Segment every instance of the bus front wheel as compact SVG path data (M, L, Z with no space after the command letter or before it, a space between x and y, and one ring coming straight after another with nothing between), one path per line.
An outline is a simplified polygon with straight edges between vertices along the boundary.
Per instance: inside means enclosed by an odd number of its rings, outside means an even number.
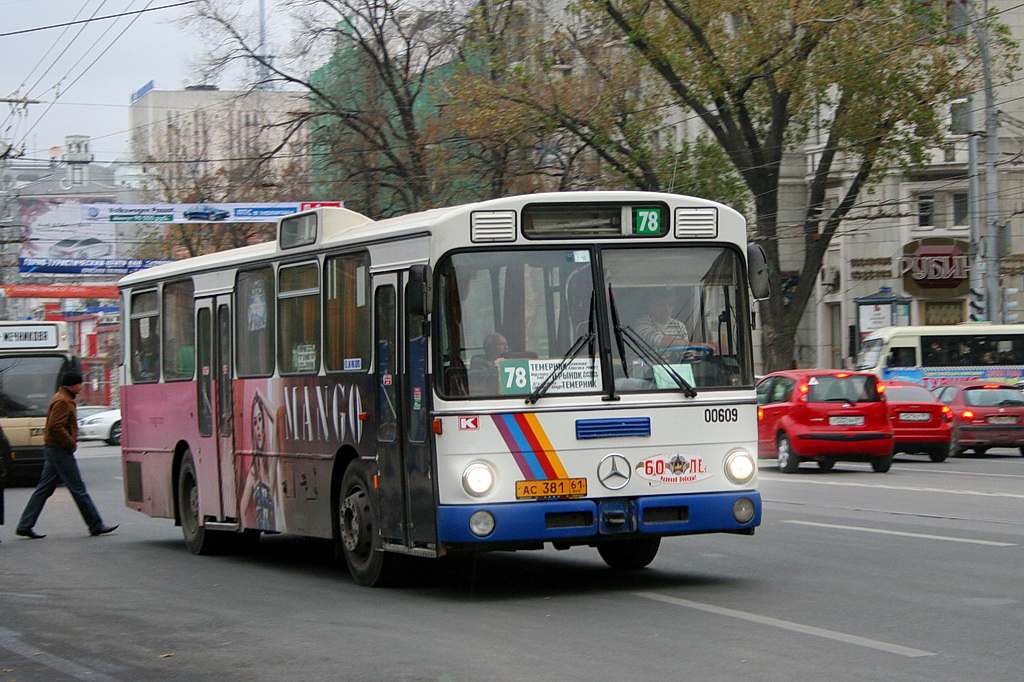
M359 462L354 462L349 465L344 474L337 504L336 515L337 534L336 539L350 574L356 584L364 586L383 586L391 578L398 556L381 551L377 525L378 513L376 502L369 483L369 477Z
M199 496L196 469L190 449L185 451L178 477L178 506L181 525L185 542L188 548L193 554L202 555L214 553L219 548L222 535L216 532L207 530L200 522Z
M634 570L643 568L649 565L657 555L660 545L660 537L605 542L597 546L599 554L609 567L618 570Z

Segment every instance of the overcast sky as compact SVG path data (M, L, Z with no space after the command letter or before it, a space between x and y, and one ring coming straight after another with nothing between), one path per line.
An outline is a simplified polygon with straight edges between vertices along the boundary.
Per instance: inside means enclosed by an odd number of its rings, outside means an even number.
M140 14L132 25L89 70L85 69L132 20L132 16L69 27L66 32L60 28L0 38L0 98L15 94L45 101L28 107L27 117L11 117L8 104L0 104L0 139L18 143L25 140L27 158L46 158L49 147L62 145L67 134L84 134L93 137L92 150L98 162L127 157L129 95L152 79L158 89L177 89L195 82L196 67L204 51L196 35L182 26L179 20L188 14L188 5ZM90 17L112 14L145 8L149 0L0 0L0 33L65 22ZM46 111L55 96L57 82L63 83L56 103ZM154 0L152 7L171 4L180 0ZM259 0L239 0L240 4L252 4L254 13ZM84 71L82 78L68 89L68 85ZM221 83L224 88L234 84Z

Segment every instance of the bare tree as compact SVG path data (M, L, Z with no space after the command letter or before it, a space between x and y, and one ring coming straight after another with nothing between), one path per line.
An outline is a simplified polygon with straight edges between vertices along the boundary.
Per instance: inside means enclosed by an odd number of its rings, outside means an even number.
M445 146L453 141L449 127L442 124L443 104L431 91L455 63L467 13L459 0L291 0L281 3L296 26L289 53L275 59L267 55L236 3L222 0L202 0L195 5L193 22L218 39L208 64L215 72L239 64L259 67L253 87L285 87L306 93L308 106L279 125L286 129L282 144L305 129L309 133L319 170L328 169L339 183L363 177L377 189L363 192L354 208L373 215L419 210L446 202L454 184L444 177L449 154ZM270 148L265 153L271 157L281 150Z

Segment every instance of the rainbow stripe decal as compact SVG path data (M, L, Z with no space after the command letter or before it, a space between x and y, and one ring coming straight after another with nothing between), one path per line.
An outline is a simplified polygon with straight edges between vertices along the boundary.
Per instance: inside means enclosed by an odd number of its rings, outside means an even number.
M491 415L495 424L525 478L529 480L561 479L568 478L562 462L535 415L531 413L516 413Z

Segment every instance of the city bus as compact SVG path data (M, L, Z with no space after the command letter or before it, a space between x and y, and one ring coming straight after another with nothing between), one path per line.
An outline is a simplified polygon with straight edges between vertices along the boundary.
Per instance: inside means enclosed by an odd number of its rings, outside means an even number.
M43 449L44 428L50 400L59 387L62 375L69 367L80 371L80 366L70 347L67 323L58 321L30 321L0 321L0 425L11 444L10 467L12 478L27 480L38 478L44 462Z
M724 205L692 197L640 192L584 192L521 195L376 221L344 208L322 207L280 219L274 241L157 266L122 278L125 342L122 389L122 451L126 505L143 513L176 520L192 553L202 554L261 533L291 533L330 539L358 585L375 585L401 579L402 556L435 557L484 551L593 546L612 568L635 569L651 563L664 536L720 532L752 535L760 522L749 298L767 295L767 271L761 247L746 245L745 218Z
M856 369L873 372L883 379L905 380L920 383L931 389L948 383L966 380L989 380L1014 384L1024 379L1024 325L1003 325L984 323L963 323L958 325L888 327L877 330L866 337L856 360Z

